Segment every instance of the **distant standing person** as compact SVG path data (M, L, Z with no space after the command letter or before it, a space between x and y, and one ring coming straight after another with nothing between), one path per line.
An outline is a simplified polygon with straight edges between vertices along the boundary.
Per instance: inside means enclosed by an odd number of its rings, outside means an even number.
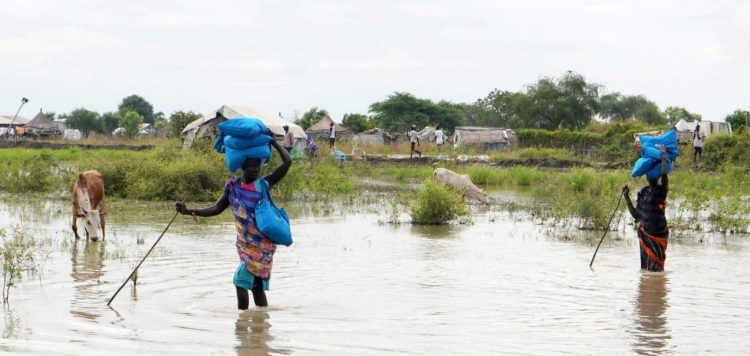
M329 144L330 148L334 148L335 147L336 133L335 125L332 121L330 124L329 135Z
M291 132L289 130L289 126L284 124L283 128L285 133L284 136L283 142L283 146L286 151L291 154L291 152L293 145L293 136Z
M696 161L696 156L701 157L702 155L702 146L703 140L706 136L700 131L700 127L697 123L695 130L694 131L693 140L694 154L693 158L694 164Z
M418 150L414 147L420 145L418 134L416 130L416 126L412 124L411 130L408 134L410 139L410 147L411 145L410 154L410 158L412 158L415 151L421 158L421 151Z
M438 153L440 153L443 145L445 141L445 135L440 125L436 125L435 136L435 143L436 141L437 149Z

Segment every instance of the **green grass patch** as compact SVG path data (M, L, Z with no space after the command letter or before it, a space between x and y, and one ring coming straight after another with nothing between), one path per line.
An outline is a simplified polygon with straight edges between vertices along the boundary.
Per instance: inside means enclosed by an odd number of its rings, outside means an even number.
M409 208L409 213L412 218L412 222L416 224L444 224L468 213L466 208L457 193L441 185L434 182L430 179L426 179L422 188L416 194L416 198Z

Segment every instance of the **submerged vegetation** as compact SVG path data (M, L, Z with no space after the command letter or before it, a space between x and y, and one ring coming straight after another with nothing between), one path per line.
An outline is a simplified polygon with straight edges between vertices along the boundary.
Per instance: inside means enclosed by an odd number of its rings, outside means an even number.
M221 155L215 152L207 141L200 141L190 150L183 150L176 141L163 141L150 151L86 150L76 148L58 150L13 148L0 150L0 189L7 193L56 193L60 196L67 196L77 174L83 170L96 169L104 175L107 195L114 198L168 201L212 201L218 197L230 175ZM530 197L528 206L514 203L514 210L525 209L534 217L551 223L598 229L606 228L609 216L617 203L622 185L629 184L634 193L647 183L642 179L634 180L629 177L629 170L599 170L594 159L581 156L566 148L527 147L520 149L492 153L487 164L467 164L460 160L438 163L443 167L470 176L475 183L491 190L511 190ZM746 232L750 223L750 186L747 176L750 159L747 133L733 136L719 136L706 139L703 159L694 164L689 151L683 146L683 156L677 160L674 172L670 176L670 198L668 210L670 225L679 230ZM417 221L432 223L445 221L442 204L424 203L422 207L408 204L407 195L391 193L418 189L438 189L422 182L431 177L435 165L414 163L398 164L349 161L341 162L332 159L326 146L322 146L318 160L309 161L303 157L297 157L288 174L273 191L278 200L314 201L323 200L355 200L365 192L378 195L377 199L408 208ZM549 169L527 166L503 167L495 163L510 159L549 159L576 162L567 166L582 168ZM602 137L612 136L616 140L625 140L631 130L620 123L603 132ZM263 170L266 175L279 164L275 154ZM509 202L500 198L494 204L504 207ZM637 156L629 150L633 162ZM457 156L452 150L446 157ZM618 209L625 214L624 204Z
M2 298L4 303L8 302L10 294L10 290L18 280L22 279L24 272L34 273L38 268L38 262L35 253L37 242L31 235L23 231L21 227L17 225L11 227L8 232L4 229L0 229L0 261L2 264Z
M409 212L412 218L412 222L418 224L444 224L468 213L466 208L461 199L457 193L431 180L427 179L420 190L416 193L416 197L413 202L409 207Z

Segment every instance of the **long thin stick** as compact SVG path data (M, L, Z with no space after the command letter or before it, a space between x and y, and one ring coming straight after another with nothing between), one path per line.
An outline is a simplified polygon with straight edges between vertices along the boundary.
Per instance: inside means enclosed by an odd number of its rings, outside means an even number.
M617 204L617 205L610 218L606 229L598 244L596 249L592 257L589 267L591 267L592 266L596 255L603 240L610 228L611 223L614 216L619 209L619 206L621 202L623 194L620 194Z
M155 247L171 225L174 220L179 213L177 211L163 231L152 246L145 255L128 277L117 290L107 303L108 307L121 290L133 276L141 265L149 255Z

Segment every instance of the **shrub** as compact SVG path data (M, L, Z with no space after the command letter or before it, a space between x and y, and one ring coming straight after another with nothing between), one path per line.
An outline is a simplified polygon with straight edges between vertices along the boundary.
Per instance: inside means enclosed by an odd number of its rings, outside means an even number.
M510 169L510 174L514 183L518 186L530 186L534 183L541 178L541 174L537 170L523 167L514 167Z
M9 192L21 193L34 191L39 192L44 192L51 190L57 186L56 176L53 174L57 169L57 165L48 152L44 151L29 157L23 158L13 162L9 160L5 168L5 172L0 179L0 187Z
M34 256L34 251L37 246L36 240L24 232L20 226L12 226L9 237L5 229L0 229L0 240L2 244L0 247L0 261L2 265L3 288L2 293L3 302L8 302L10 289L14 285L16 281L21 279L24 272L34 272L39 268Z
M412 218L412 222L416 224L444 224L468 213L466 208L457 193L429 179L426 179L422 188L417 192L417 196L415 200L409 208L409 212Z

